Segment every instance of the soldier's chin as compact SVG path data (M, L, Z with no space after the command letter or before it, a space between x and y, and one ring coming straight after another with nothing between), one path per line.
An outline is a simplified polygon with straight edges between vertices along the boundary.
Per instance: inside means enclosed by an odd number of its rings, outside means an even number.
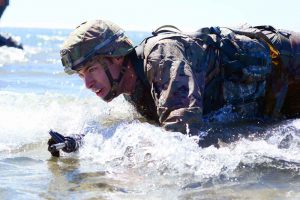
M103 101L107 102L107 103L112 101L112 100L118 96L119 96L119 94L115 95L115 96L110 94L109 92L108 94L103 97L101 97Z

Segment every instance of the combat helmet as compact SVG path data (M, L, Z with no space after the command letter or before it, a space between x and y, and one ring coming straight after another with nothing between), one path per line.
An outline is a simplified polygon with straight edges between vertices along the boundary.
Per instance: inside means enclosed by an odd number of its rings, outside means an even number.
M75 29L69 36L63 44L60 52L62 64L64 67L64 71L68 74L72 74L81 69L85 63L96 55L101 55L105 56L114 57L123 56L129 54L133 49L133 45L129 38L125 35L123 30L117 25L109 21L105 20L94 20L92 21L84 22Z

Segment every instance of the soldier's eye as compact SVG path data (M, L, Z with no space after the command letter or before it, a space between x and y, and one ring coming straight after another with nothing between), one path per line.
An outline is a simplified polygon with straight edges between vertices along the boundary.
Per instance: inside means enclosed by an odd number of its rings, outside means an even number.
M97 69L95 67L91 66L90 68L89 66L88 72L91 73L95 71Z

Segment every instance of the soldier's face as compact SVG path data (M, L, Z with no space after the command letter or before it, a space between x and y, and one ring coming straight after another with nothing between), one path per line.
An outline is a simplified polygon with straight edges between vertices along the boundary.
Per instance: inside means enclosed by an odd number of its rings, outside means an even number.
M96 95L104 100L104 98L109 92L111 88L111 85L109 80L107 76L103 65L107 65L112 76L115 80L117 78L120 72L120 68L119 64L116 60L115 58L108 59L110 60L104 59L101 63L96 59L94 59L86 64L84 66L78 73L81 78L84 82L85 85L87 89L89 89L96 94Z

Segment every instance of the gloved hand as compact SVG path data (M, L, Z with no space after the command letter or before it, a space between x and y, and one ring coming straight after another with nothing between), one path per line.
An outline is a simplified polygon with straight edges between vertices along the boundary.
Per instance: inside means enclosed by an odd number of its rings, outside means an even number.
M52 148L52 145L57 144L54 140L55 139L51 138L48 140L48 150L51 154L51 155L55 157L59 157L60 155L59 150L55 149L57 148Z
M65 137L62 135L58 133L51 130L50 129L49 133L51 136L51 137L48 142L48 151L53 155L51 156L59 157L59 151L61 148L64 152L69 153L74 152L79 149L80 145L82 144L82 140L84 135L74 135Z

